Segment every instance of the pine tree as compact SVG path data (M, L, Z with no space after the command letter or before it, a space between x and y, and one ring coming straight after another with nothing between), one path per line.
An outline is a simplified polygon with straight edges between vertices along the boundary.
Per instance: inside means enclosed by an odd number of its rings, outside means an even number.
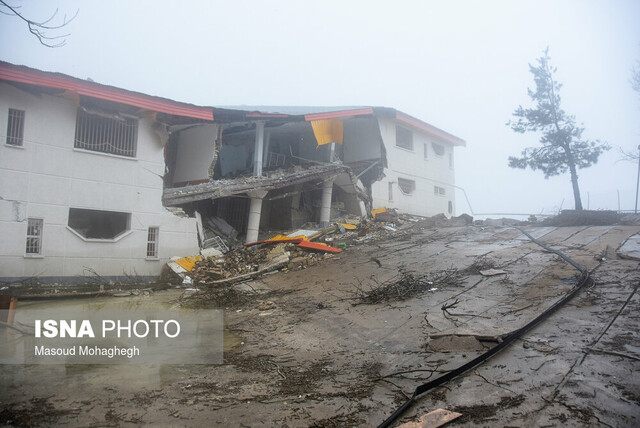
M537 61L536 65L529 64L530 71L533 75L536 88L534 92L528 88L528 95L535 104L535 108L524 108L520 106L514 111L513 115L516 119L506 123L517 133L534 132L539 132L543 135L540 139L541 146L527 148L521 153L521 157L509 157L509 167L524 169L529 166L532 170L541 170L547 178L565 173L569 171L572 184L576 210L583 210L579 189L577 170L588 167L596 163L603 152L610 149L609 145L598 140L588 140L582 138L584 128L576 125L574 116L567 114L561 107L561 99L558 91L563 86L554 79L556 68L549 65L548 47Z

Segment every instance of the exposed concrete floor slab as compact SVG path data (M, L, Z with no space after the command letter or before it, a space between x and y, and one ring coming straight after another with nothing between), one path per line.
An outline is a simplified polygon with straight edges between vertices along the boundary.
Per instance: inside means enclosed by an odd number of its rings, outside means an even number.
M265 311L250 303L237 313L233 307L226 311L226 327L238 337L237 345L226 354L224 366L132 366L89 367L79 370L64 366L0 367L0 407L31 413L34 420L46 423L42 408L57 415L50 424L134 426L140 425L195 426L225 424L235 426L375 426L392 413L418 385L464 363L496 344L489 339L519 328L558 300L575 285L577 271L557 256L532 243L514 227L471 226L430 229L416 223L409 238L363 243L308 269L266 276L250 283L252 288L275 291L274 307ZM421 397L399 422L407 421L440 407L464 414L448 426L640 426L640 340L637 334L640 325L639 262L617 257L616 250L640 230L640 226L577 227L526 227L527 231L550 246L560 249L592 271L596 282L535 329L490 360L453 381ZM455 268L469 275L457 286L440 286L408 300L354 306L356 293L397 277L400 265L413 272L431 272ZM485 278L469 269L480 258L508 274ZM458 304L447 315L440 308L457 300ZM33 399L46 400L40 411Z
M626 242L622 245L618 251L619 256L624 258L636 260L640 260L640 234L636 234L628 238Z

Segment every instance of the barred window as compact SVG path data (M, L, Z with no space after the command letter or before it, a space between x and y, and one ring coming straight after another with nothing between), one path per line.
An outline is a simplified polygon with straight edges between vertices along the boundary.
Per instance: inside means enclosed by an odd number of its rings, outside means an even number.
M24 124L25 112L21 110L9 109L8 118L6 137L6 144L11 145L18 146L22 146L23 144Z
M77 115L75 138L74 147L87 150L130 157L136 157L138 120L134 118L113 115L93 113L88 112L83 109L79 109Z
M396 146L409 150L413 150L413 132L410 130L396 125Z
M158 258L158 245L159 231L159 227L148 227L147 251L147 258Z
M27 255L41 255L42 243L43 221L44 220L40 219L29 218L27 226L26 247L26 251L25 251Z

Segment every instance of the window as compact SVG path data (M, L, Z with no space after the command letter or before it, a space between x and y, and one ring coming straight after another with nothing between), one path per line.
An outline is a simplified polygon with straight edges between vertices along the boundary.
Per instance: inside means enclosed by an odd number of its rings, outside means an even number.
M413 132L405 128L396 125L396 146L399 147L410 150L413 150Z
M453 206L452 201L448 201L448 213L451 214L453 213Z
M137 135L138 124L137 119L105 114L91 113L79 108L77 116L74 147L87 150L130 157L136 157Z
M449 168L453 168L453 153L450 153L449 156Z
M130 213L71 208L70 207L69 212L68 227L85 239L93 239L112 240L116 238L129 230L130 226Z
M43 220L39 219L29 218L27 226L26 249L26 255L41 255L42 244Z
M424 152L424 160L428 160L428 147L427 143L425 143L423 144Z
M23 144L24 124L25 112L21 110L9 109L7 128L6 137L6 144L16 146L22 146Z
M147 250L147 258L158 258L158 245L159 231L159 227L148 227Z
M401 178L398 178L398 185L403 194L408 195L410 195L415 189L415 181Z
M436 186L434 186L434 194L438 196L445 196L446 194L446 189L442 187Z
M393 201L393 184L394 183L390 182L388 184L388 199L389 201Z
M443 156L445 152L445 148L441 144L433 143L432 142L432 146L434 153L438 156Z

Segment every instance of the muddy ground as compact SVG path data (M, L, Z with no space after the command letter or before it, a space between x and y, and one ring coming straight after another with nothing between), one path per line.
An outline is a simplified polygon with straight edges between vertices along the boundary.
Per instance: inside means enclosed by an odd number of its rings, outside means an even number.
M555 254L538 247L515 228L477 225L435 228L419 222L380 239L371 239L306 268L275 273L234 287L234 300L224 300L227 340L223 366L0 366L0 422L21 426L215 426L343 427L377 425L392 413L417 386L467 362L496 344L502 334L515 330L556 302L576 284L578 272ZM640 261L621 258L616 251L631 236L640 232L640 225L607 226L542 227L526 226L526 230L544 243L562 251L593 272L594 282L561 310L492 359L447 384L421 396L398 422L406 422L439 407L463 413L448 426L640 426L640 295ZM170 298L189 305L219 306L211 297L201 294L187 300L182 291L171 290L130 299ZM483 277L478 271L490 268L501 269L507 273ZM442 307L459 301L445 312Z

